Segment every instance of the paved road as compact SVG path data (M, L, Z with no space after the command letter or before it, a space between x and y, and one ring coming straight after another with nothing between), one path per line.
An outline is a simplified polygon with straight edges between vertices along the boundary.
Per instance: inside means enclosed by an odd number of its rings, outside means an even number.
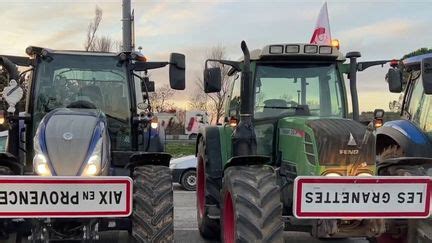
M212 241L207 241L201 238L198 233L197 228L195 205L195 192L190 192L182 190L180 186L176 185L175 188L174 198L175 210L175 220L174 224L175 230L175 242L183 243L184 242L192 243L206 242L210 242ZM285 242L294 243L319 243L323 242L328 243L328 242L347 243L367 243L368 241L364 239L336 240L332 241L328 240L324 241L317 240L311 237L308 233L296 232L285 232L284 235Z
M175 209L174 213L175 217L174 225L175 229L175 242L182 243L211 243L211 241L207 241L200 237L197 228L195 205L195 192L184 191L179 185L175 185L174 200ZM327 242L348 243L367 243L368 241L361 239L340 240L330 241L329 240L321 241L311 238L309 234L296 232L286 232L284 235L285 242L294 243L318 243L322 242L329 243ZM124 242L134 242L128 235L127 232L107 232L101 234L101 242L107 243ZM12 240L7 242L13 242Z

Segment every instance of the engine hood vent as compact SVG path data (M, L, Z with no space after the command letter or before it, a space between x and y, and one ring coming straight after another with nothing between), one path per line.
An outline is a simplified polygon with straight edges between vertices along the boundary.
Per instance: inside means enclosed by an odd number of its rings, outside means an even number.
M365 162L368 164L375 164L375 137L371 135L363 145L366 133L366 127L360 123L347 119L321 119L319 120L313 120L306 123L313 130L318 149L318 160L321 165L330 165L339 166L352 164L358 162Z

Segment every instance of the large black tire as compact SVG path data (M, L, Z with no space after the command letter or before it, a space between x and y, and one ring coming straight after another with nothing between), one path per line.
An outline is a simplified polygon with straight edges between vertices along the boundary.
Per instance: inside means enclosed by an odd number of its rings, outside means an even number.
M396 145L394 145L386 148L379 154L377 159L379 163L388 159L402 157L404 156L404 152L402 148Z
M133 174L134 182L134 187L132 225L132 236L139 242L173 242L174 232L173 217L173 193L171 172L168 167L160 166L147 165L136 167Z
M390 229L386 229L398 233L384 233L380 236L376 238L372 241L371 239L370 242L377 243L402 243L406 242L407 238L406 240L407 234L406 227L402 227L391 224ZM404 152L402 148L401 147L396 145L393 145L386 148L378 155L377 162L378 164L388 159L402 157L404 156Z
M207 239L218 239L220 235L220 220L216 218L209 218L209 209L208 205L218 205L220 201L220 193L219 189L220 187L219 183L215 180L206 175L206 169L205 167L209 159L206 152L206 147L205 140L201 137L199 141L198 147L197 158L197 186L196 190L197 206L197 218L199 231L202 236Z
M12 170L8 167L4 166L0 166L0 175L12 175L14 174Z
M276 182L276 175L272 168L268 166L233 166L225 170L223 181L222 195L223 203L221 217L221 226L222 224L221 236L222 240L227 243L240 242L283 242L282 204L280 200L280 189Z
M183 187L185 189L188 191L195 191L196 189L196 171L194 170L186 170L181 177L180 182L180 183Z

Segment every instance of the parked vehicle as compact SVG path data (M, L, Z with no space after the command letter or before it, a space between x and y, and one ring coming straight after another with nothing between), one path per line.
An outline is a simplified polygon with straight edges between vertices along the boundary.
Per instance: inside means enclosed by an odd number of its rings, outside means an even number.
M404 92L404 97L401 106L401 119L387 122L382 127L377 130L377 146L376 150L378 157L379 167L383 167L379 171L379 175L418 176L431 176L431 170L430 165L432 158L432 95L432 54L426 54L408 58L394 65L389 71L386 78L389 86L389 91L395 93ZM430 219L424 220L412 220L401 219L388 221L388 232L380 240L380 242L432 242L432 222Z
M375 137L373 132L359 122L358 103L356 85L356 73L374 65L381 65L389 61L357 62L360 52L350 52L345 56L351 60L349 64L345 64L346 58L335 46L304 44L281 44L267 45L262 49L249 52L245 42L241 44L244 57L241 61L217 60L209 60L205 61L204 82L205 92L218 92L221 88L221 68L208 63L213 62L233 67L229 74L237 77L229 91L230 95L227 103L225 124L221 126L210 126L202 129L197 139L198 178L197 189L197 204L198 224L201 235L207 238L221 238L225 242L282 242L282 230L306 231L318 238L338 238L360 236L372 237L381 234L384 229L382 221L373 219L369 220L312 219L300 220L293 216L293 189L294 181L297 176L370 176L375 174ZM348 119L347 95L343 74L349 74L353 114L353 119Z
M87 190L92 190L96 196L90 198L87 191L67 201L71 205L59 212L33 212L35 205L42 204L43 198L30 206L26 204L20 204L19 215L36 215L23 221L20 216L11 217L15 211L9 212L2 208L0 214L13 219L3 221L0 227L3 237L15 230L19 236L28 236L32 242L48 242L54 240L80 240L84 242L92 242L98 239L99 231L116 230L128 230L138 242L172 241L174 233L173 220L173 196L171 174L169 167L170 154L162 153L160 141L150 126L153 115L147 93L144 104L136 104L134 76L139 77L135 72L144 72L169 65L171 89L185 89L185 58L183 54L172 53L169 62L147 62L136 52L108 53L52 50L38 47L30 47L25 50L30 57L0 56L0 63L9 73L10 83L3 93L3 97L9 104L5 119L9 124L7 153L0 153L0 175L15 175L16 180L26 180L28 172L40 176L32 179L41 183L61 183L69 187L50 185L49 189L51 204L59 203L55 196L75 193L79 193L81 183L90 183ZM25 115L21 117L14 105L23 97L17 65L31 68L26 71L33 72L29 85ZM108 188L115 188L121 179L126 186L125 190L111 191L107 200L107 191L96 191L104 187L97 185L98 176ZM79 202L87 203L101 197L95 208L97 216L89 217L86 206L79 206ZM116 205L123 205L127 210L112 212L108 210ZM25 155L20 157L20 141L25 141ZM19 120L24 120L26 124L25 133L19 130ZM137 115L137 105L146 110L144 114ZM96 211L104 205L111 205L104 211ZM32 184L29 188L37 192L39 187ZM45 211L61 209L61 207L49 207ZM83 182L82 176L94 178ZM3 190L12 190L8 186L1 185ZM145 87L145 79L141 79L141 84ZM132 191L130 177L134 181ZM47 191L40 189L41 196ZM76 209L68 211L74 204ZM66 182L63 176L69 176Z
M183 188L189 191L193 191L196 190L196 170L197 160L195 156L193 155L189 155L191 156L186 156L179 158L170 160L170 168L172 173L173 181L173 182L181 184Z
M200 129L204 127L209 125L208 116L207 112L205 111L186 111L185 118L185 134L189 136L189 139L193 139L195 140Z

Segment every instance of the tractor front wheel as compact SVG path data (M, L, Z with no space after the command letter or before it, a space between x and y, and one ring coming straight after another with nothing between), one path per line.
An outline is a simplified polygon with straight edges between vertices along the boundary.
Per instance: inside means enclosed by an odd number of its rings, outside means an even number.
M139 242L173 242L174 233L173 218L173 196L172 179L169 167L161 166L147 165L136 167L133 174L134 180L133 210L132 221L132 236Z
M224 173L222 193L221 233L221 237L224 243L245 242L283 242L283 237L282 204L280 200L280 189L276 182L276 176L273 168L266 166L234 166L226 169Z
M391 224L389 230L392 232L397 232L396 234L388 233L384 233L375 239L375 242L380 243L406 243L407 241L407 227L403 225L395 225ZM378 155L378 159L377 163L383 162L388 159L396 158L404 156L404 152L401 147L394 145L386 148Z

